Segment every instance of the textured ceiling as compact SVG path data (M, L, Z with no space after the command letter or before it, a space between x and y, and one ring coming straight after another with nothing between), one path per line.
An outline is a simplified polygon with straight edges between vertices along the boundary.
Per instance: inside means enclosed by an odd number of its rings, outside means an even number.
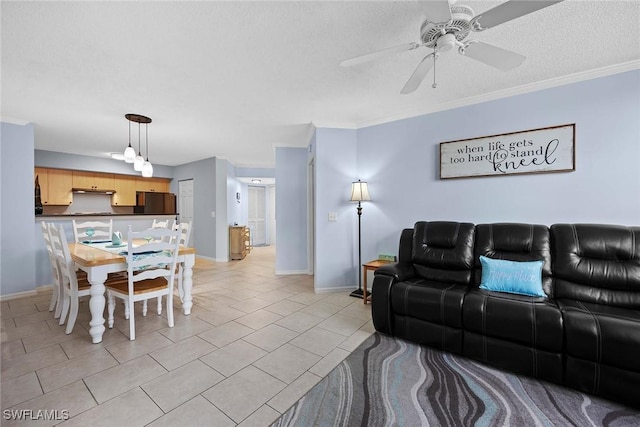
M187 2L1 2L1 80L2 120L35 122L37 149L99 156L125 149L128 136L126 113L144 114L154 119L149 126L149 159L155 164L176 165L214 156L228 159L237 166L274 167L274 146L307 146L314 125L354 128L416 115L535 87L539 82L560 81L568 76L640 67L640 1L595 1L569 0L471 36L527 56L521 67L505 73L451 51L437 63L438 89L431 89L432 75L412 95L400 95L400 90L428 49L420 49L349 68L339 66L342 60L395 45L418 40L420 26L426 15L424 2ZM503 2L458 0L459 4L470 5L477 14ZM137 145L137 127L131 137Z

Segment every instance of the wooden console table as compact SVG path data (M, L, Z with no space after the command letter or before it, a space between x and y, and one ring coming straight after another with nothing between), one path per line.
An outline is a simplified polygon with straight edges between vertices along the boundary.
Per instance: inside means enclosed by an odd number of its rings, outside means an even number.
M245 226L230 226L229 231L229 236L230 258L233 260L239 260L244 259L251 249L250 242L250 229Z
M369 298L367 290L367 271L371 270L375 271L378 268L382 266L391 262L386 260L373 260L363 264L363 274L364 278L363 283L363 299L365 306Z

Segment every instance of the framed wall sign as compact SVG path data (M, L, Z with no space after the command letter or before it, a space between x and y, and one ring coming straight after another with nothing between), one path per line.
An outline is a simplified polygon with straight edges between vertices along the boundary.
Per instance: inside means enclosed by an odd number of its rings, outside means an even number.
M446 179L536 173L561 172L575 171L575 124L564 125L455 141L444 142L440 143L440 179Z

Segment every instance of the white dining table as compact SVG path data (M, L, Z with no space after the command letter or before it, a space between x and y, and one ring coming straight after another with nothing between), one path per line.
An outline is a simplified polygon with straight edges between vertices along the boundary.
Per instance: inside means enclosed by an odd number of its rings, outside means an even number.
M89 306L91 317L89 332L93 343L100 343L105 329L104 309L106 300L104 284L109 273L115 273L127 270L126 256L116 252L108 251L87 244L77 243L70 243L69 248L71 256L78 268L86 272L91 285ZM185 247L181 246L179 250L178 261L183 266L182 271L183 299L182 303L184 315L190 315L192 306L192 297L191 293L193 269L195 262L195 249L191 247Z

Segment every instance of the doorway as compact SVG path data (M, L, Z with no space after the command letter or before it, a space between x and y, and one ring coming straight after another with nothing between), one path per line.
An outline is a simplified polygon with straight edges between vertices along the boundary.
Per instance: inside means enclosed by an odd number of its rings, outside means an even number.
M193 179L179 181L179 203L178 210L181 224L191 222L192 224L192 230L195 225L193 222L194 200L194 183ZM190 235L194 235L193 230Z
M261 186L248 186L248 225L251 231L251 246L263 246L267 244L266 235L266 196L265 187Z

